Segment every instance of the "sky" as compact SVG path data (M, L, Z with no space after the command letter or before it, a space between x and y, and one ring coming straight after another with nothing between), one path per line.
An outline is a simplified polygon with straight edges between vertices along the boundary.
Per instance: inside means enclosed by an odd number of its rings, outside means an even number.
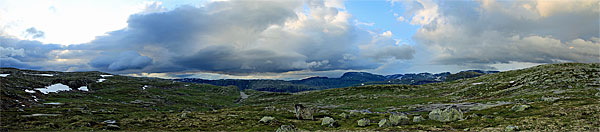
M360 71L386 75L395 74L429 72L455 72L474 69L502 71L529 67L542 64L571 62L600 63L600 0L561 1L557 0L475 0L471 1L403 0L370 1L358 0L287 0L281 1L259 0L176 0L153 1L145 0L2 0L0 4L0 67L11 67L38 70L67 71L101 71L121 75L168 78L181 78L190 77L210 79L299 79L315 76L338 77L345 72Z

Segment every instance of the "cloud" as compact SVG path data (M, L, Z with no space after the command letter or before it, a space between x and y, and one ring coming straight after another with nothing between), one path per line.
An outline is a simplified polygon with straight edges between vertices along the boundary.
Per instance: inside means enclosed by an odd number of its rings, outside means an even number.
M119 71L131 69L142 69L152 63L152 59L146 56L143 56L138 53L134 51L125 51L117 54L111 53L104 53L104 55L95 58L89 62L89 66L90 65L95 68L111 71Z
M27 29L26 28L25 36L26 38L31 37L32 39L43 38L45 35L46 34L42 31L35 29L37 28L32 27Z
M543 63L570 62L600 62L600 38L600 28L598 23L600 23L599 8L597 2L583 0L577 1L501 1L486 0L478 2L472 1L452 1L452 2L420 0L404 3L410 7L407 12L413 12L409 20L411 24L422 26L412 38L418 43L434 54L432 60L435 64L456 65L484 68L492 64L516 62ZM556 5L564 5L564 8Z
M111 32L105 36L101 36L88 44L69 46L73 50L84 50L108 52L134 51L151 58L154 63L144 68L137 67L140 72L161 72L198 71L233 74L243 74L269 72L279 73L283 72L305 70L320 71L346 69L370 69L378 67L383 63L379 57L366 56L371 51L389 52L384 54L372 56L390 56L394 59L411 59L413 52L405 52L401 54L391 52L411 50L409 46L383 47L372 46L367 50L358 48L363 45L370 45L373 35L349 22L353 17L343 9L343 4L329 3L322 1L309 1L305 3L301 1L260 1L256 2L240 1L220 1L210 3L202 7L183 6L170 11L137 14L130 16L127 28ZM106 61L100 57L89 63L92 67L101 68L108 68ZM394 41L384 41L389 45L394 45ZM304 12L304 3L310 11Z
M18 68L41 69L45 65L49 63L47 62L53 59L51 55L50 55L52 51L62 49L61 45L51 44L43 44L39 41L21 40L8 36L4 36L0 35L0 67L14 67Z

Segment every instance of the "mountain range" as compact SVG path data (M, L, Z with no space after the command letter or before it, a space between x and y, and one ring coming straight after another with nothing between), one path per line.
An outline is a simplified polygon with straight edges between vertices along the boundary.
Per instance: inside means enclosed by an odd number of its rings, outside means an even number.
M314 90L320 90L334 88L339 88L353 86L384 84L402 84L417 85L440 82L447 82L462 79L475 77L487 74L498 73L499 71L468 70L455 73L446 72L435 74L430 73L406 74L380 75L364 72L349 72L345 73L339 78L318 77L314 77L298 80L275 80L257 79L253 80L235 79L208 80L206 79L193 78L173 79L176 81L210 84L220 86L230 86L228 85L237 86L240 90L251 89L260 91L279 92L298 92Z

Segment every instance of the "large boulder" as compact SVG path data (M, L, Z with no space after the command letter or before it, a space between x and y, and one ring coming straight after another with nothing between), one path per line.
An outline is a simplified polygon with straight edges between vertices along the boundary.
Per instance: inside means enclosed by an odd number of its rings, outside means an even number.
M364 118L357 121L359 127L364 127L369 125L370 121L369 119Z
M438 121L443 122L448 122L452 121L461 120L463 119L463 112L456 106L450 106L443 110L437 109L432 110L429 114L429 119Z
M276 132L296 132L297 130L294 125L281 125L280 128L277 129Z
M262 117L259 121L259 122L266 123L272 122L275 118L270 116L266 116Z
M390 122L393 126L400 125L405 125L410 123L410 119L406 114L400 113L396 113L398 114L393 114L389 116L389 120Z
M386 119L383 119L379 121L378 126L381 127L389 127L393 125L390 123L391 122Z
M330 117L324 117L323 119L322 117L322 121L321 125L327 125L329 127L336 127L337 125L336 121L332 118Z
M314 120L313 115L314 111L311 109L307 107L305 107L301 104L295 104L295 106L294 107L297 119L312 120Z
M517 112L525 111L527 109L531 107L528 105L516 105L512 107L511 110Z

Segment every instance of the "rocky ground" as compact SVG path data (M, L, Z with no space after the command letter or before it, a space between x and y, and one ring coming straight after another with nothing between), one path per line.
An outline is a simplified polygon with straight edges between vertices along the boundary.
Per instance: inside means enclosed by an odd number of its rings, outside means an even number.
M279 93L250 90L239 91L236 87L221 87L149 78L138 78L119 76L101 77L107 73L93 72L69 73L32 71L13 69L1 69L0 74L10 74L0 79L2 107L1 130L124 130L128 131L149 130L175 130L180 131L191 130L214 131L304 131L364 130L383 131L600 131L600 64L563 63L537 66L525 69L502 72L449 82L420 85L378 85L342 88L296 93ZM74 90L45 94L34 90L56 83L62 83ZM75 90L86 85L89 91ZM54 76L42 76L34 74L51 74ZM106 79L100 83L98 79Z

